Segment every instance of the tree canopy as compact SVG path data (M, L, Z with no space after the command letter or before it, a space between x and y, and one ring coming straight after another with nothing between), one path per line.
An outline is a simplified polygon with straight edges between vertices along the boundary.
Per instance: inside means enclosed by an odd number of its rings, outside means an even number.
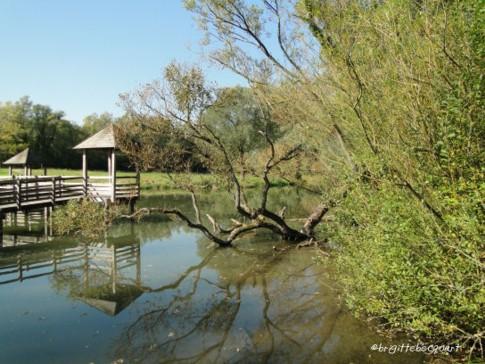
M85 136L80 127L64 119L64 112L56 111L45 105L34 104L29 98L25 97L15 102L0 103L0 159L3 161L27 147L31 148L41 162L46 166L66 168L73 168L79 165L78 158L72 148L77 143Z

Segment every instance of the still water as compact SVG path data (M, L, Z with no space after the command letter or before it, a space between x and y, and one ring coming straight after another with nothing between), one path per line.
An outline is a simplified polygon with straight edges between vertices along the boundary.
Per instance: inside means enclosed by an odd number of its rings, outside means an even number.
M422 363L423 357L410 354L392 355L370 351L371 344L389 344L388 340L377 335L367 324L352 317L342 305L331 267L314 261L318 252L312 249L291 249L267 235L256 235L239 242L236 248L216 249L200 234L166 218L152 216L139 223L121 223L112 227L107 237L98 242L84 242L77 239L54 239L44 243L21 245L19 236L16 247L0 249L0 363L85 363L291 363ZM139 205L175 205L184 210L191 208L187 196L162 197L141 200ZM204 210L221 218L228 217L228 205L218 198L216 202L207 199L203 201ZM303 216L308 208L299 196L292 196L290 214Z

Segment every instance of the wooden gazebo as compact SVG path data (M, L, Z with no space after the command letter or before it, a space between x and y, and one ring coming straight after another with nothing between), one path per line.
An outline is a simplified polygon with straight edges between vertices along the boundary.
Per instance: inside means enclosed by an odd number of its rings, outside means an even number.
M17 214L20 210L26 214L34 210L44 209L45 217L49 214L50 209L58 205L66 203L71 200L77 200L87 198L103 204L108 207L110 204L119 202L129 204L130 212L134 210L134 205L140 196L140 173L130 175L124 172L122 176L116 176L116 153L117 147L115 129L114 124L109 126L77 145L74 149L82 151L82 177L76 176L32 176L32 166L39 164L35 157L28 148L2 163L9 168L10 177L0 179L0 246L2 245L3 227L3 221L7 213ZM108 153L108 176L97 176L89 177L88 172L87 150L101 150ZM13 167L24 167L24 176L13 176Z
M9 176L13 176L13 168L23 168L24 172L24 176L32 176L32 168L35 167L40 166L39 160L35 156L33 152L28 148L15 155L2 163L3 165L8 167L9 172Z
M117 147L115 126L112 123L105 128L78 144L73 149L82 151L82 173L86 194L91 196L100 201L109 201L113 202L119 199L133 200L139 197L139 175L133 176L129 176L117 177L116 156ZM107 152L108 164L108 177L89 177L88 171L87 150L95 150ZM130 179L136 178L135 183L119 183L117 179Z

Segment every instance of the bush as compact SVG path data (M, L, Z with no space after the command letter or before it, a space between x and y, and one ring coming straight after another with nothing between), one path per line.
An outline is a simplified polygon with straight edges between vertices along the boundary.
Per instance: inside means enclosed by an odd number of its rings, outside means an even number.
M53 225L54 233L58 235L77 235L90 240L95 240L102 236L105 231L107 226L118 212L117 207L106 210L103 205L87 199L83 199L79 201L71 200L64 206L54 210L53 217Z
M435 343L456 341L465 346L471 355L483 355L485 298L483 269L484 193L483 143L485 139L484 71L484 2L476 0L451 1L433 0L346 1L342 2L306 0L303 14L309 19L310 28L320 44L327 71L328 85L338 84L327 95L328 108L318 115L323 121L328 114L327 124L339 123L351 161L348 172L338 165L326 175L339 178L334 184L325 176L328 187L329 198L338 202L333 238L342 248L337 260L350 308L357 314L378 318L390 328L404 330Z
M440 342L448 344L455 341L472 350L479 350L483 336L485 301L484 279L480 257L483 252L482 238L483 234L478 220L466 211L473 211L472 205L476 205L476 201L468 196L452 203L460 205L460 210L444 216L447 224L439 224L418 200L409 198L409 192L384 182L378 189L359 186L354 188L336 214L339 233L334 236L341 244L342 250L336 259L346 294L347 304L356 314L379 318L389 329L403 329L429 341Z

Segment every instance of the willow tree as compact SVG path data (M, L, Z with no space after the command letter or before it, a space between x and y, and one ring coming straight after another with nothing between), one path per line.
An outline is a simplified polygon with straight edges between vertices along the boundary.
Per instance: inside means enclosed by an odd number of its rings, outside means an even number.
M272 122L262 106L259 113L253 110L253 115L261 129L250 128L245 132L252 133L251 138L266 146L266 157L258 172L262 182L259 201L256 205L249 204L240 176L243 169L238 148L234 144L236 139L228 137L228 133L238 133L238 124L228 122L221 129L211 116L220 114L233 99L226 89L222 91L213 86L208 85L201 70L196 67L188 68L172 63L165 70L163 82L154 82L131 94L123 95L123 102L128 116L125 126L118 129L122 147L136 165L142 166L151 163L156 163L160 169L176 170L181 167L180 158L189 149L197 151L198 157L209 171L227 184L232 192L235 210L241 219L232 219L231 226L224 226L213 218L208 212L204 217L198 206L196 192L191 184L179 180L179 186L191 193L196 219L191 219L187 213L174 208L154 208L137 210L131 218L148 213L159 213L177 216L191 227L199 230L212 241L221 246L229 246L237 239L252 231L262 229L269 230L283 239L292 242L310 241L315 239L315 227L320 223L328 208L324 203L318 206L299 228L292 227L284 218L285 205L279 212L268 209L268 194L273 187L271 180L278 168L299 156L305 147L301 144L282 147L275 142ZM165 133L169 133L184 141L170 151L170 157L165 153L163 158L158 157L168 147L159 141L163 124ZM141 146L150 153L132 152L136 146ZM144 133L132 133L138 129L142 129ZM230 131L231 126L236 130Z
M483 187L484 91L484 1L406 0L370 1L352 0L267 0L255 1L187 0L185 6L195 14L211 45L207 49L211 60L245 77L268 105L280 124L294 124L293 131L316 149L325 173L321 173L323 192L337 201L335 224L331 230L342 248L339 258L349 303L354 310L384 319L392 327L399 327L444 342L458 341L468 348L470 353L483 353L483 260L484 192Z

